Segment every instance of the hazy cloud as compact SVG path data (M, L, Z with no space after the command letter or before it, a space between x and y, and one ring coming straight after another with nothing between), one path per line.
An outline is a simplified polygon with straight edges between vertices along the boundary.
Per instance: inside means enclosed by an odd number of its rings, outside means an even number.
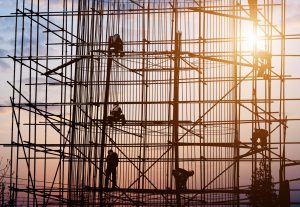
M296 27L300 25L300 12L299 14L300 1L287 1L287 5L288 11L286 14L286 17L287 27Z
M0 48L0 56L6 56L8 54L8 50L7 50Z
M12 63L13 63L11 59L7 58L0 58L0 70L1 72L5 72L9 70L10 69L14 68L13 67ZM10 54L9 51L5 50L1 50L0 48L0 56L3 57L8 57L6 56Z
M8 62L7 64L7 60L1 59L0 60L0 71L4 71L9 69L11 66Z
M16 4L15 1L9 0L5 0L7 1L4 0L2 1L0 1L0 6L1 8L6 10L14 8L15 4Z
M0 114L5 114L10 112L10 107L5 106L1 104L0 107Z
M43 76L44 77L39 77L36 79L35 77L29 78L30 77L22 79L23 84L24 83L28 83L31 82L32 84L39 83L44 83L46 82L46 78ZM54 83L58 83L60 82L49 78L48 77L48 81L47 79L48 84Z
M10 104L9 100L1 100L0 103L0 114L2 114L6 113L10 111L10 107L7 106L11 106L11 102Z

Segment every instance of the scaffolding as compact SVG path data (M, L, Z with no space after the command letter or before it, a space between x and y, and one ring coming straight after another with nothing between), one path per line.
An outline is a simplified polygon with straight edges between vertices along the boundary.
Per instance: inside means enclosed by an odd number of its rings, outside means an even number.
M287 38L299 38L299 36L287 36L285 32L286 0L260 0L256 1L236 0L206 0L202 1L182 0L112 0L62 0L58 1L20 0L16 2L15 21L15 45L14 54L9 56L14 66L14 79L9 84L13 90L11 98L12 116L11 153L10 204L14 206L118 206L246 206L253 203L250 197L251 187L256 183L258 170L262 167L279 198L281 206L290 206L289 183L285 171L287 166L298 165L298 161L286 157L286 144L293 144L286 137L288 122L300 120L286 118L286 107L285 86L287 81L292 80L285 72L286 60L285 46ZM104 188L107 152L111 149L118 154L119 162L117 169L117 187ZM113 105L118 102L126 120L124 124L117 120L110 123L108 119ZM186 190L175 176L180 168L193 173L186 179ZM113 39L118 34L122 48L114 45Z

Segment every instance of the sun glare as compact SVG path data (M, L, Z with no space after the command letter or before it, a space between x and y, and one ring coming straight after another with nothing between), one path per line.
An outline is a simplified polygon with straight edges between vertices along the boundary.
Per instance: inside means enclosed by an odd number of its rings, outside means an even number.
M246 26L245 26L242 31L242 38L243 36L242 45L242 50L247 51L254 51L255 49L258 50L264 50L264 45L265 45L264 41L261 41L261 35L263 35L260 30L254 31L252 26L251 24Z
M246 38L247 38L245 43L248 50L253 51L256 46L257 48L257 35L253 32L251 31L250 30L246 36Z

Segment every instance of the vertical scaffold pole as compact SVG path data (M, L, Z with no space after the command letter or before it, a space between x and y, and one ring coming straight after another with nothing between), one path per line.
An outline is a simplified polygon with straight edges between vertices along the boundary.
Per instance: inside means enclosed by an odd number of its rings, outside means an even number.
M103 206L103 177L104 159L105 143L107 120L107 112L109 97L110 80L110 76L112 65L113 58L111 49L109 47L108 51L107 66L107 73L106 80L105 93L103 109L103 120L102 129L101 140L100 159L100 167L99 171L100 175L100 206Z
M179 158L178 139L178 131L179 123L178 125L179 119L179 104L178 106L179 98L179 77L180 57L180 45L181 33L177 31L176 30L175 37L175 48L174 69L174 88L173 109L173 139L175 160L175 170L177 171L179 167ZM181 202L179 190L179 185L176 179L175 178L176 186L176 192L177 190L176 196L177 206L181 206Z

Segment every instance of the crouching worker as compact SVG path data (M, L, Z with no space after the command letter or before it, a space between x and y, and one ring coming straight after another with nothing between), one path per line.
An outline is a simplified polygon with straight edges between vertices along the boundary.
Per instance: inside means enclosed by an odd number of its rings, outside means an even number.
M119 34L115 34L115 35L109 37L109 42L108 47L109 45L109 50L110 50L115 53L115 54L118 58L119 54L122 58L124 56L123 47L123 43L122 39L121 39Z
M105 174L106 172L105 183L105 188L108 188L108 184L110 176L112 175L112 188L115 188L116 186L116 169L118 165L118 157L117 153L113 152L114 151L110 149L108 152L107 159L106 157L107 164L107 168Z
M252 140L251 138L252 142L253 148L257 149L258 145L259 146L262 148L266 148L267 146L267 138L269 134L269 132L265 129L255 129L255 130L252 135ZM259 143L258 141L259 139Z
M124 124L125 126L126 121L125 119L125 115L123 114L121 109L118 103L119 102L116 102L110 112L110 116L108 116L108 123L111 127L112 126L114 121L115 122L121 121L123 126Z
M190 176L194 175L194 171L188 171L181 168L176 169L178 170L174 170L173 169L172 174L174 177L176 181L177 189L180 190L185 190L187 189L186 185L187 181Z

